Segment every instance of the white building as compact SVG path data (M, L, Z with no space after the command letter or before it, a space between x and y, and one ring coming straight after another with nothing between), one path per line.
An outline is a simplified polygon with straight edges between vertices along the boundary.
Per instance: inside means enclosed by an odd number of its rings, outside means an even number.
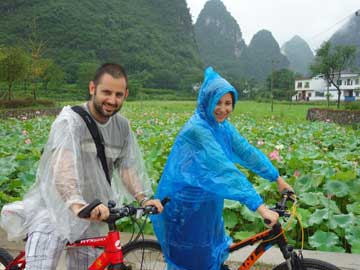
M292 98L293 101L315 101L326 100L327 94L328 92L331 100L337 100L338 96L338 91L333 85L329 85L329 90L328 87L328 83L324 80L323 75L319 75L312 78L303 78L295 80L295 90L296 94ZM351 101L360 100L360 73L343 73L338 81L339 86L340 85L341 94L340 101Z

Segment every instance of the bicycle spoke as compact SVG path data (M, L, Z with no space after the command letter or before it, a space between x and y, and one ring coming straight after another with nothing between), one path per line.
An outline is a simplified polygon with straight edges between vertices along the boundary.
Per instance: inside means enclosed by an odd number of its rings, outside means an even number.
M163 257L162 253L157 250L143 249L137 249L128 254L124 257L125 264L131 266L131 269L134 270L140 269L143 270L162 270L166 269L166 265L163 259Z

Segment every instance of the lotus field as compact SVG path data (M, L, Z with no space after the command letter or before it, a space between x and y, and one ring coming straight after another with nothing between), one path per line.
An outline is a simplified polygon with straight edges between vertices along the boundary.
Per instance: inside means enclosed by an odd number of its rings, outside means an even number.
M248 141L263 151L279 169L281 174L294 188L299 197L297 212L301 220L301 227L295 219L288 227L288 238L296 247L300 247L302 225L305 233L305 248L326 251L360 253L360 130L322 122L306 122L305 118L306 110L302 109L300 113L292 115L294 108L284 106L281 110L271 114L268 109L259 112L261 105L253 102L245 111L246 103L239 103L230 120ZM22 120L10 119L0 121L0 207L7 202L19 200L34 181L38 162L54 117L38 117L29 120L25 115ZM122 112L130 121L133 130L143 151L145 161L155 189L175 137L182 126L191 115L195 107L195 102L127 102ZM264 229L263 223L259 216L237 202L226 201L224 212L225 224L229 234L235 239L242 239ZM246 169L240 168L254 185L269 206L278 201L279 195L275 184L261 178ZM126 222L120 225L124 230L128 226Z

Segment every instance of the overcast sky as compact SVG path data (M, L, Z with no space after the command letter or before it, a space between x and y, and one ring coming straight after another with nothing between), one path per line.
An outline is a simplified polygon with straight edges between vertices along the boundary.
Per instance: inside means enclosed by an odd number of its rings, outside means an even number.
M354 15L356 11L360 9L360 0L222 0L227 9L236 20L239 26L246 44L249 44L254 34L263 29L270 30L280 46L297 34L307 42L313 50L317 49L323 41L331 37L334 32L342 26L345 26L350 17ZM186 0L194 23L207 0Z

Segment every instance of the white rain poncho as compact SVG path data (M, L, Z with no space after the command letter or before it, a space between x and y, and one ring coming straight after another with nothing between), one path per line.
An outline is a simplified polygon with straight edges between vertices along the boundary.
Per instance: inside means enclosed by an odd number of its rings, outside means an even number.
M227 255L227 249L232 240L225 233L222 214L224 199L236 200L244 204L250 209L254 211L264 202L245 176L241 173L236 164L243 166L271 181L275 181L279 175L277 170L264 154L247 142L227 120L221 123L216 122L213 112L220 98L229 92L233 95L235 104L237 97L237 92L229 83L215 72L211 67L205 71L205 78L200 90L196 111L177 136L161 177L155 196L159 198L170 197L170 201L162 213L151 217L155 231L170 269L193 270L218 270Z
M98 236L105 224L101 222L92 222L76 217L69 207L74 203L89 203L98 198L105 204L111 199L119 204L143 192L147 197L152 195L151 185L147 176L140 151L127 120L118 114L110 118L106 124L96 123L104 139L106 156L110 175L112 174L111 187L108 183L99 158L97 157L96 146L83 119L67 105L61 112L52 125L49 138L40 161L34 186L25 195L23 200L25 217L25 231L29 231L38 224L49 223L66 239L71 242L79 238L87 229L91 236ZM4 217L1 223L6 230L12 224L4 224ZM3 211L2 217L10 213ZM11 210L11 204L6 207Z

